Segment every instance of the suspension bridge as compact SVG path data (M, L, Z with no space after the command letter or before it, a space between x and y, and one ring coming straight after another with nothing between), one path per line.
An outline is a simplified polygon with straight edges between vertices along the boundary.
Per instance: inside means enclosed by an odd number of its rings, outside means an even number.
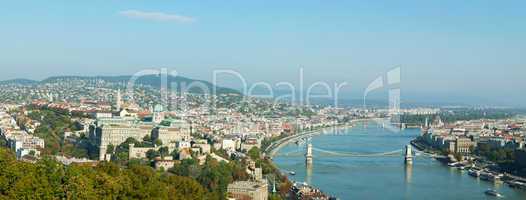
M403 151L401 149L385 152L376 152L372 153L358 152L340 152L328 150L317 148L312 148L313 151L317 153L313 154L318 157L382 157L401 156ZM299 150L297 151L282 153L278 154L278 156L283 157L301 157L305 154L303 150Z
M383 152L346 152L334 151L318 148L313 147L312 149L315 153L314 154L315 157L399 157L404 156L403 149L399 149L391 151ZM300 149L300 150L276 154L276 156L283 157L305 157L305 149ZM436 158L445 157L439 155L431 154L415 150L416 156L423 156Z
M293 142L297 142L301 144L305 142L309 138L315 135L322 134L324 133L324 130L328 129L332 133L336 132L333 130L337 127L344 128L348 126L349 124L340 124L342 125L335 126L328 128L320 130L309 131L294 135L288 136L279 140L274 142L264 149L265 155L271 158L276 156L287 157L292 157L305 156L305 151L301 150L292 152L288 152L280 153L279 150L285 146ZM403 149L399 149L391 151L385 152L375 152L371 153L365 152L340 152L317 148L311 149L316 152L313 156L328 157L386 157L403 156ZM355 124L357 122L361 121L365 122L363 126L367 126L367 120L385 121L389 121L381 118L379 119L364 119L354 120L350 124ZM425 153L426 152L414 151L419 155L437 158L442 156L438 155ZM385 126L384 122L381 126Z

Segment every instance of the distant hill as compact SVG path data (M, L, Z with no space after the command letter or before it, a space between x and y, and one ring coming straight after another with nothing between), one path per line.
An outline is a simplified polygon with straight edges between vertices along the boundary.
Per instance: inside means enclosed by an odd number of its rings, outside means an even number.
M188 92L195 93L204 93L199 87L204 87L210 90L209 92L217 91L217 94L242 94L238 91L230 88L216 86L208 81L199 80L178 76L167 76L167 86L172 90L181 91L182 88L187 88L192 85L195 85L195 87L190 87ZM19 84L23 85L40 84L52 83L75 80L92 81L103 81L113 83L128 83L129 80L131 80L132 76L53 76L40 81L31 80L27 79L17 79L2 81L0 81L0 85L11 84ZM157 75L148 75L139 77L135 82L135 84L147 85L156 88L161 88L161 77Z
M0 85L12 84L27 85L37 84L40 82L38 81L27 79L10 79L12 80L8 80L0 81Z

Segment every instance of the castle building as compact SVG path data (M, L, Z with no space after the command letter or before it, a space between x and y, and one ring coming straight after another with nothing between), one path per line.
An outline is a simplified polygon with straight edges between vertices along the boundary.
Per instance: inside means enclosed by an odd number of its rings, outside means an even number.
M96 130L95 138L99 146L99 160L105 160L108 145L112 144L112 145L116 146L124 142L129 138L133 138L140 141L146 136L151 134L153 127L152 125L145 124L141 124L129 119L124 119L112 119L98 120L96 125L95 132Z
M153 123L143 122L136 121L136 118L130 117L116 117L112 118L101 118L96 121L93 126L94 133L90 134L90 137L94 137L99 146L99 150L100 160L103 160L107 158L107 147L111 144L116 146L124 142L129 138L133 138L141 142L145 136L151 135L152 140L161 140L163 146L167 146L171 149L175 148L175 142L188 141L191 139L189 124L181 120L164 120L159 126L155 127ZM130 152L130 157L136 158L143 157L141 153L137 151L138 155L132 155ZM138 151L141 149L134 148Z

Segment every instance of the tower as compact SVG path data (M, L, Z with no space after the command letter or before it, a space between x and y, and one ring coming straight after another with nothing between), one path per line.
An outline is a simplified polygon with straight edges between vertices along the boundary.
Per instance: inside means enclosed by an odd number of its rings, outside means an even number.
M117 92L116 103L116 110L119 111L121 110L122 105L122 101L121 92L119 88Z
M53 93L50 93L49 96L49 101L52 102L54 101L54 98Z
M309 142L307 145L307 151L305 155L306 159L306 164L308 165L312 165L313 161L312 150L312 144Z
M406 145L405 152L405 164L407 165L411 165L413 164L413 160L412 149L411 145Z
M273 180L273 186L272 193L275 194L277 192L276 187L275 177Z
M157 104L158 105L155 105L153 112L153 119L152 119L154 123L161 123L164 118L164 115L162 114L163 110L163 107L161 105Z

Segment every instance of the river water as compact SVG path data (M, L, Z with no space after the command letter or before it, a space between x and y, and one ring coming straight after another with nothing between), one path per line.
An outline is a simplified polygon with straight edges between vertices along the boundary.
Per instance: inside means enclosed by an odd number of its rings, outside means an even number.
M401 152L392 153L401 149L420 133L420 129L406 129L399 132L392 132L374 123L360 123L354 127L329 131L312 137L311 142L313 146L314 161L312 167L306 167L304 155L306 145L292 143L280 149L274 161L283 172L296 172L296 176L288 176L291 180L310 183L326 192L343 200L352 199L387 199L391 200L398 199L460 199L465 200L496 199L498 198L485 196L484 191L490 188L495 189L505 197L499 199L526 200L526 192L513 189L504 184L495 184L477 179L470 176L464 171L450 168L431 158L423 155L417 155L412 166L406 167L404 163L404 158ZM381 152L390 152L383 156Z

